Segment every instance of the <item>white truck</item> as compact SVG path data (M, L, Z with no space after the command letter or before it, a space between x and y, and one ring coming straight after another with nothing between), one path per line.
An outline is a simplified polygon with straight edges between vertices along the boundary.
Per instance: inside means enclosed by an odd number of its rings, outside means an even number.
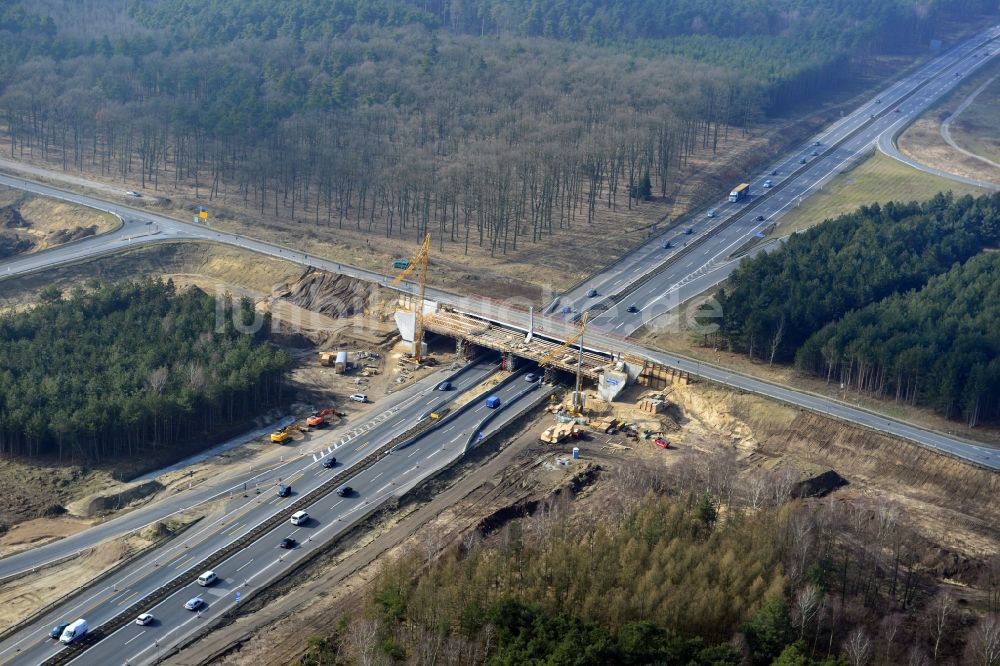
M75 641L85 635L88 630L87 620L80 618L67 626L60 637L60 642L67 645Z

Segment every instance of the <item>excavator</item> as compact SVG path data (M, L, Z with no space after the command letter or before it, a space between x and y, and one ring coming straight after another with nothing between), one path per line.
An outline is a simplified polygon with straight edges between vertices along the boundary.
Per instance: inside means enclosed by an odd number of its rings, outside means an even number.
M324 427L327 423L327 417L335 416L339 417L343 415L330 407L314 413L306 418L306 425L310 427Z
M291 437L291 433L295 431L301 431L301 428L297 425L293 423L275 432L271 433L270 438L273 443L283 443Z

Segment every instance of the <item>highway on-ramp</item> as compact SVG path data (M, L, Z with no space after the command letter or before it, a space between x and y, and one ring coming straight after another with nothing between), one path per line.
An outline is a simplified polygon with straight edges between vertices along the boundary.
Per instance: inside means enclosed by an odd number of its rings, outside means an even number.
M876 145L889 155L930 172L986 188L997 189L993 183L958 177L914 163L895 150L894 137L952 89L968 74L1000 55L1000 26L995 26L900 79L830 127L758 174L747 175L751 196L733 204L724 199L709 207L712 217L703 212L689 216L679 227L650 240L602 272L594 276L550 304L549 313L576 318L586 309L607 307L609 298L616 302L592 319L589 326L627 336L726 278L740 260L732 255L764 231L850 164L870 154Z

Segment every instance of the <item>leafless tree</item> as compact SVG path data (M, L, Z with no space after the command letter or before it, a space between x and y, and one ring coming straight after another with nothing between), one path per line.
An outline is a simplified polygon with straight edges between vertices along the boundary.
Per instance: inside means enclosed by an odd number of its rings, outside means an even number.
M160 367L152 372L147 379L147 384L150 390L161 396L167 385L169 374L167 367Z
M872 652L872 643L869 636L863 627L859 626L852 630L848 635L843 645L844 654L852 666L866 666L870 660Z
M930 659L923 647L918 645L914 645L910 649L907 662L908 666L929 666L930 662Z
M879 624L881 633L881 637L885 647L883 658L884 663L888 664L892 662L892 653L895 640L899 630L903 623L904 618L902 614L898 613L893 613L884 617Z
M942 592L936 596L928 606L926 612L926 620L930 637L933 642L932 658L937 663L941 643L950 628L955 610L954 599L946 592Z
M972 629L967 636L966 654L967 663L973 666L1000 666L1000 617L994 612L982 618Z
M370 619L361 617L349 624L347 639L357 659L358 664L362 666L375 666L378 662L378 638L381 628L381 622L377 619Z
M796 594L793 607L795 619L799 624L800 633L798 638L803 639L807 625L816 615L820 607L822 596L821 590L814 583L806 583Z

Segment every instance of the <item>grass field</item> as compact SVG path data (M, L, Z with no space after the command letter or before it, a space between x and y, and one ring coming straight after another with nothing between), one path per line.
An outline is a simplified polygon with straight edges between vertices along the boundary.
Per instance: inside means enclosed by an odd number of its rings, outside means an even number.
M860 206L877 202L925 200L942 191L951 191L958 195L970 194L975 195L986 194L986 190L922 172L881 154L877 153L849 171L838 175L814 195L804 200L801 205L793 209L780 220L772 236L781 236L806 229L826 220L854 210Z
M1000 163L1000 76L996 76L969 107L965 109L958 119L952 122L951 131L952 137L958 145L973 153Z

